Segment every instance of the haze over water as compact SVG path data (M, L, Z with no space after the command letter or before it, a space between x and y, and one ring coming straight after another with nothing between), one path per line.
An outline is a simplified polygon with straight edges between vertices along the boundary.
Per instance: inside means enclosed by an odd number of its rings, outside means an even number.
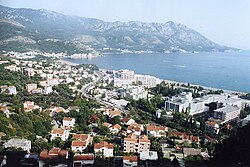
M113 70L126 69L134 70L136 73L143 74L148 74L163 79L189 83L211 87L228 90L240 91L243 92L250 92L250 52L247 52L243 52L221 53L189 53L149 54L110 54L95 58L91 59L64 59L72 62L82 64L86 63L95 64L100 68Z

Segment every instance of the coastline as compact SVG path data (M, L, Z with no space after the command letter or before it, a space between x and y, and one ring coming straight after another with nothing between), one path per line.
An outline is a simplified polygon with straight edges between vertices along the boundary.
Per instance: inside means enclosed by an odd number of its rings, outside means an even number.
M196 87L200 86L204 88L204 89L216 91L214 90L222 90L226 93L229 93L236 94L234 93L245 94L249 92L244 92L240 91L230 90L218 88L212 87L201 85L185 82L182 82L166 79L157 78L161 81L162 81L178 84L186 84L184 85L190 84L190 86L198 86ZM74 63L68 60L65 60L61 58L58 59L60 60L56 60L59 62L63 64L65 64L71 66L76 66L81 64L78 63ZM109 70L107 69L99 69L102 70ZM144 75L150 75L148 74L141 74Z
M56 61L62 64L65 64L71 66L76 66L81 64L70 62L71 61L64 60L61 58L60 58Z

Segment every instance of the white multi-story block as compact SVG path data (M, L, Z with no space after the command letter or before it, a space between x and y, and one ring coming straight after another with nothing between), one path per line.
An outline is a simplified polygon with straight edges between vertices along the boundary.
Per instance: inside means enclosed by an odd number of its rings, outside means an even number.
M240 109L237 107L229 105L227 105L223 107L218 109L214 110L214 118L217 119L222 120L221 124L222 122L222 124L232 120L239 117L240 113Z
M122 90L121 93L121 97L123 98L127 98L135 100L143 99L147 98L148 94L148 91L143 88L144 87L138 86L128 86L128 87Z

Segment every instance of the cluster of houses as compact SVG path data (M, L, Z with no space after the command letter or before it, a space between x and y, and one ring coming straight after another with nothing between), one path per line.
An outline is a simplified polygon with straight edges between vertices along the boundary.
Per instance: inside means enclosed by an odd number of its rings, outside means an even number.
M74 132L77 118L71 117L63 117L62 122L52 121L53 126L49 136L51 141L58 139L62 141L71 141L70 146L65 150L55 147L49 150L43 150L38 156L34 156L41 166L46 165L51 162L62 163L72 163L74 167L95 164L96 157L103 158L108 158L110 157L121 158L124 167L128 167L137 166L139 161L154 160L158 160L158 152L152 150L152 138L168 138L178 144L174 146L169 144L169 140L160 140L160 144L164 158L171 158L172 156L183 159L187 156L192 156L201 155L204 157L209 157L206 151L197 148L183 147L181 143L200 145L200 140L199 136L192 135L185 132L179 132L168 127L151 123L146 125L140 124L127 113L120 109L127 105L128 101L113 99L117 97L136 100L149 98L150 94L148 93L147 88L155 87L161 80L152 76L135 74L134 71L126 70L121 70L117 71L101 71L103 75L102 80L103 88L112 82L115 90L95 89L95 97L100 98L100 93L104 95L103 99L109 97L109 104L121 107L104 107L99 110L99 114L107 118L105 122L97 123L90 118L88 127L93 127L88 134ZM207 95L197 98L193 98L191 92L183 92L180 95L166 98L164 110L166 114L177 112L185 112L192 115L208 112L213 112L212 117L205 121L205 129L218 135L221 125L239 117L240 110L250 103L249 101L241 99L231 94ZM26 84L25 89L30 94L49 94L55 91L53 87L60 84L69 84L70 89L74 91L81 91L77 87L84 78L97 79L96 75L88 72L85 68L81 67L77 68L73 66L56 63L49 64L45 61L34 61L22 59L14 59L7 62L5 69L12 71L20 71L28 77L38 75L43 79L40 81ZM36 110L49 112L52 118L57 114L62 112L66 113L72 110L80 112L79 106L71 106L66 109L62 107L53 105L46 109L39 106L32 101L24 101L23 106L24 112L30 112ZM16 147L28 152L28 157L33 155L30 153L31 145L31 141L24 139L17 139L13 138L5 143L3 147ZM103 126L109 130L113 138L119 137L120 144L110 140L101 139L100 141L94 143L94 138L100 136L99 131L93 131ZM0 85L1 93L12 95L18 94L16 87L12 85ZM4 112L8 118L11 113L10 109L6 104L0 104L0 110ZM163 117L162 110L156 110L156 118ZM125 156L116 156L117 149L123 152ZM244 125L250 121L250 116L244 120ZM206 141L213 142L212 138L205 136ZM214 103L215 108L211 111L210 103ZM120 123L114 123L113 120L118 118ZM98 120L100 115L95 115Z

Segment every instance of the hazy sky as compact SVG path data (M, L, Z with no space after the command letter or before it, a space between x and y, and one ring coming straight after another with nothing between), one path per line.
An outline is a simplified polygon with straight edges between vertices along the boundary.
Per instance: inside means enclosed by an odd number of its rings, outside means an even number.
M250 49L250 0L0 0L0 4L11 7L19 7L40 9L42 8L66 14L86 17L97 18L107 21L130 21L161 22L173 21L181 23L196 30L210 39L220 44L245 49Z

